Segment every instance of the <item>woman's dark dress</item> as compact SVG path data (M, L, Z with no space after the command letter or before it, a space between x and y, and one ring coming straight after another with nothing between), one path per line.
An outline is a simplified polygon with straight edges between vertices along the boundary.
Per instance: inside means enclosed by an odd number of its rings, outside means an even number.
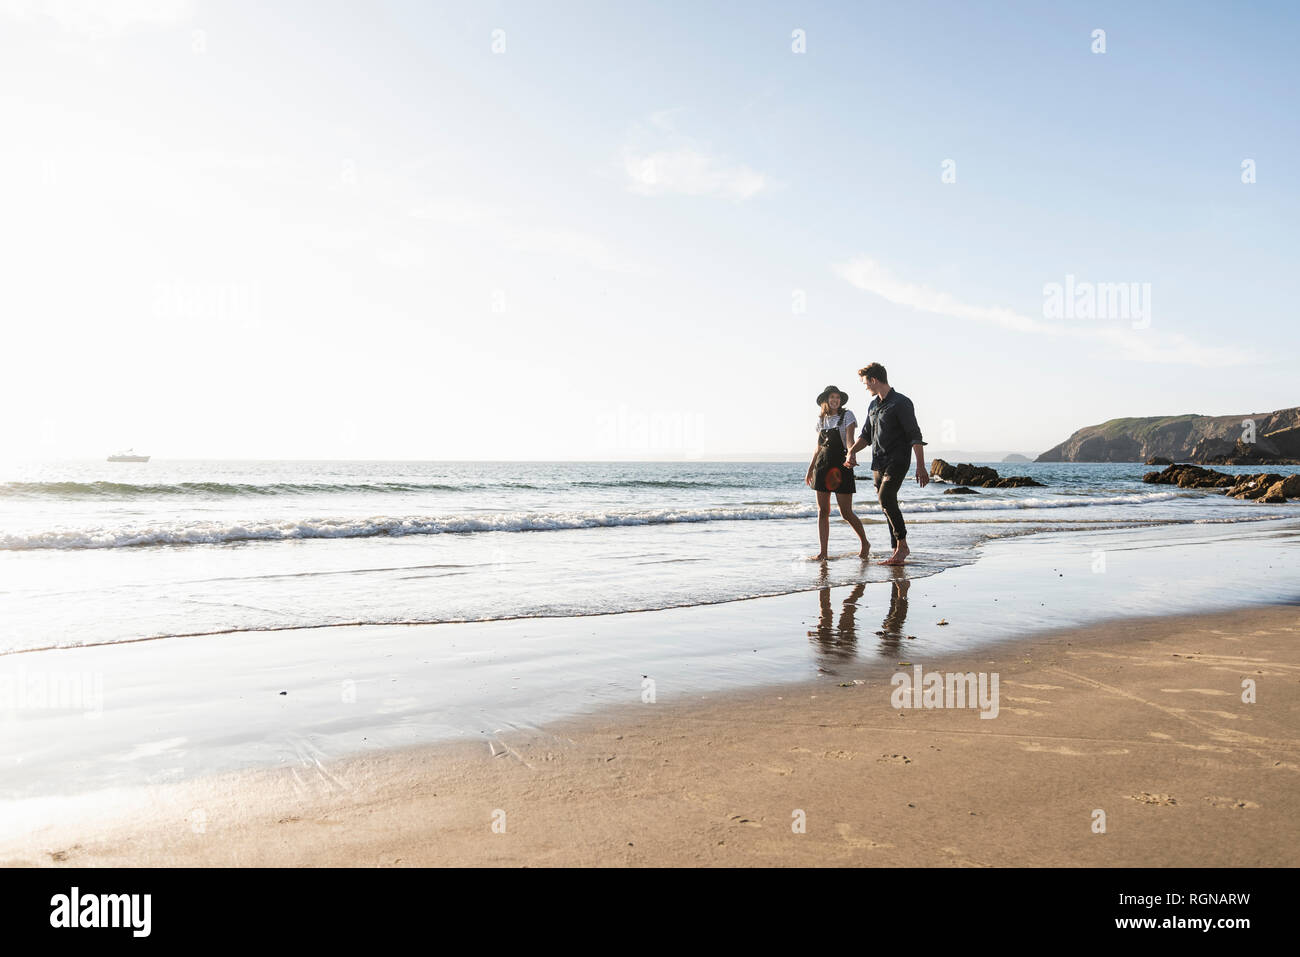
M855 494L855 477L853 471L843 466L848 455L840 430L842 412L833 417L835 423L830 427L819 430L819 441L820 450L815 461L813 486L815 490L840 494Z

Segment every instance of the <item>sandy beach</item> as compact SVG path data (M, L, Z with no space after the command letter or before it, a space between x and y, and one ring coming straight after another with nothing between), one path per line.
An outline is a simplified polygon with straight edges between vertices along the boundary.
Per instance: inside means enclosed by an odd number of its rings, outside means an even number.
M39 801L42 812L0 843L0 861L8 865L251 865L264 866L589 865L1288 866L1300 856L1295 820L1300 809L1300 608L1277 605L1190 616L1113 621L915 661L929 671L998 673L1001 705L994 721L969 708L899 709L891 703L892 672L852 664L812 682L618 707L532 729L504 730L483 740L398 749L326 763L206 776L169 785ZM1255 703L1242 701L1245 679L1254 681Z

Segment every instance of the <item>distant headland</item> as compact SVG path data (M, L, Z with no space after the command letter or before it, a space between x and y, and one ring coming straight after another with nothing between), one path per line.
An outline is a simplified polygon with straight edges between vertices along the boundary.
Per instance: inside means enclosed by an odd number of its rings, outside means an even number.
M1271 412L1216 416L1189 414L1173 416L1114 419L1078 430L1065 441L1038 456L1036 462L1147 462L1151 459L1221 465L1300 464L1300 406Z

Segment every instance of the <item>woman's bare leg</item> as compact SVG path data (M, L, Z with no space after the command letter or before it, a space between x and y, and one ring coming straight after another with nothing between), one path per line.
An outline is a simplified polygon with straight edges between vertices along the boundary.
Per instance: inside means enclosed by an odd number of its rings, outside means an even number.
M818 530L820 546L820 551L815 558L819 560L826 560L828 556L829 523L830 513L830 492L816 491L818 510Z
M870 546L867 540L862 522L854 513L852 507L852 495L847 493L837 493L837 502L841 516L848 522L860 539L861 546L859 554L860 558L865 559L869 557Z

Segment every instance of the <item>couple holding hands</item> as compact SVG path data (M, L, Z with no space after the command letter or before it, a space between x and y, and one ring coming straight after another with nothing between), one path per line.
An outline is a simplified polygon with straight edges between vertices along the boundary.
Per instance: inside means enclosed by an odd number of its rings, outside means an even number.
M868 559L870 547L861 521L852 511L852 497L855 491L856 453L870 443L874 485L889 527L893 553L879 565L902 565L909 552L904 522L896 496L914 457L916 481L923 487L930 482L923 455L923 441L911 400L889 386L885 367L873 362L858 371L859 378L873 397L861 435L855 440L854 433L859 423L846 406L849 395L830 385L815 399L822 412L817 421L818 445L805 479L817 495L820 550L815 559L827 560L831 494L835 495L841 516L848 522L861 540L860 558Z

